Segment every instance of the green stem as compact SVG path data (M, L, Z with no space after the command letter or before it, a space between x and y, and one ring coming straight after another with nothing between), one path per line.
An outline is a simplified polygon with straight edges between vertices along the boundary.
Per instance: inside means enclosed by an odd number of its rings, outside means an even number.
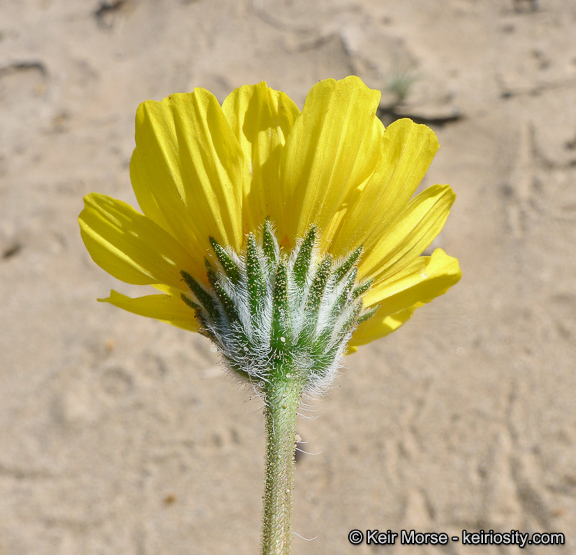
M270 383L265 387L266 403L267 453L263 521L262 555L289 555L291 551L292 531L292 518L295 454L295 431L297 411L303 387L298 381L285 381L281 379L274 383Z

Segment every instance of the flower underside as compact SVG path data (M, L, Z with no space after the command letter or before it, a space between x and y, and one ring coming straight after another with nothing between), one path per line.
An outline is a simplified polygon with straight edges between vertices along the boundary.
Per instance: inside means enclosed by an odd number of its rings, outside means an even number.
M377 114L381 93L368 88L358 77L350 76L342 80L323 80L312 87L301 111L287 95L264 84L239 86L220 104L211 92L200 88L140 104L136 116L136 146L130 164L130 175L140 212L125 202L97 193L88 194L79 219L82 237L93 260L111 275L128 284L155 287L155 294L130 297L114 290L103 301L128 311L210 336L216 342L230 365L243 375L263 380L282 364L294 367L298 349L303 348L300 363L313 366L317 376L329 376L338 365L339 352L349 353L400 328L417 309L447 291L462 277L458 261L438 248L429 256L421 256L442 229L456 196L448 185L433 185L414 196L439 146L433 130L404 118L384 127ZM339 261L358 256L362 248L362 258L339 277ZM182 293L198 307L195 312L181 301ZM360 307L376 313L365 321ZM205 256L212 260L213 268L205 269ZM369 291L355 289L370 281Z
M269 218L263 225L260 245L253 233L248 234L245 250L240 257L230 249L225 249L211 237L211 243L216 258L215 265L206 260L209 288L204 288L189 272L181 272L194 298L182 293L182 299L193 309L200 324L200 331L214 342L230 367L262 389L270 381L295 380L300 382L306 391L321 392L332 381L351 336L358 324L366 320L377 311L378 305L363 312L362 295L370 289L371 281L357 284L358 269L357 264L362 250L361 246L336 264L330 255L319 256L317 229L313 225L291 252L280 248Z

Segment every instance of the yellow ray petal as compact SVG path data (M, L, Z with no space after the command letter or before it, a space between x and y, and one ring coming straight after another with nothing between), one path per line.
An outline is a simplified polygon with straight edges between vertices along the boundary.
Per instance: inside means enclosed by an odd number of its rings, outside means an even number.
M366 307L378 303L380 307L374 316L359 326L352 338L351 345L355 346L362 345L384 336L398 328L410 318L415 309L443 294L451 287L458 282L462 275L457 259L449 256L440 249L436 249L430 257L420 257L393 278L375 287L368 292L363 299Z
M179 242L154 222L134 209L126 203L98 193L92 193L84 197L85 207L79 217L82 238L93 260L103 269L118 279L128 283L143 285L158 283L163 283L187 290L180 274L180 270L193 271L194 262Z
M238 251L242 245L243 235L241 222L243 181L249 177L245 172L242 150L215 97L205 89L196 89L193 93L175 94L160 102L148 101L139 106L136 118L136 147L131 162L131 178L138 201L143 211L182 242L195 258L201 260L210 251L209 236L213 236L223 245L229 245Z
M402 119L396 121L386 128L380 143L380 158L374 172L363 186L352 191L345 200L346 211L331 246L331 251L338 256L354 250L360 245L364 245L364 252L368 252L380 238L380 234L391 224L405 207L423 178L439 147L438 141L433 131L425 125L419 125L408 119Z
M107 302L117 307L138 315L144 316L156 319L190 331L198 331L198 324L192 309L185 304L179 296L171 295L151 295L135 298L129 297L112 290L109 297L105 299L97 299L101 302Z
M245 173L251 175L251 179L245 181L243 194L244 200L243 209L244 233L258 229L269 215L274 223L279 219L279 215L285 208L281 203L281 196L278 186L278 172L280 157L287 136L291 131L294 121L300 112L295 103L284 93L267 87L265 82L252 86L247 85L234 90L223 102L222 109L244 153Z
M376 285L362 298L366 307L376 304L381 304L378 313L382 316L394 314L417 303L426 303L438 296L443 294L460 279L462 274L457 259L449 256L441 249L437 249L428 257L419 257L403 270L387 280Z
M380 154L380 143L383 132L383 125L375 116L381 94L366 87L359 78L352 76L339 81L330 79L317 83L309 93L303 109L287 139L280 163L280 185L283 206L282 220L276 223L281 236L286 233L288 243L293 244L295 237L302 236L313 222L321 229L323 245L329 243L331 232L327 229L331 220L350 190L357 187L372 174Z
M386 228L383 235L371 250L367 251L359 266L359 275L361 279L373 278L376 285L391 275L402 270L421 254L431 243L441 230L449 214L450 209L455 199L455 195L449 185L435 185L426 189L411 201L393 224Z
M370 320L360 325L350 340L347 354L351 354L357 350L358 346L364 345L389 334L396 330L409 320L417 307L412 307L390 316L383 317L379 317L378 313L373 316Z

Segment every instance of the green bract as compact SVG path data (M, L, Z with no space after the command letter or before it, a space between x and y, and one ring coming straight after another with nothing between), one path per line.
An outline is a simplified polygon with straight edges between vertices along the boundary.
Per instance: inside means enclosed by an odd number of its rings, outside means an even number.
M212 238L211 243L215 257L214 264L206 259L209 287L204 287L188 273L183 270L182 275L190 290L190 295L182 294L183 300L193 309L200 324L200 332L212 339L230 367L264 391L266 383L279 380L294 380L302 384L304 391L319 393L332 381L348 342L357 325L371 316L378 307L363 312L362 295L370 288L371 280L358 285L357 278L361 246L339 263L334 263L330 255L320 256L318 232L313 226L292 251L280 248L269 219L263 224L260 245L252 232L248 235L245 251L239 256L232 250L224 248Z

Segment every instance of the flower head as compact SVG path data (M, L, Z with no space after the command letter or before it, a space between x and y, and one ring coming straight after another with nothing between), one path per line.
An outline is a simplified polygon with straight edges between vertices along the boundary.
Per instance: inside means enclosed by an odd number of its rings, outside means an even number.
M208 335L215 341L231 367L249 377L265 378L278 355L285 362L300 355L320 368L318 381L327 380L343 353L394 331L410 318L415 309L442 294L461 278L458 261L437 248L431 256L420 256L442 229L455 196L448 185L434 185L412 198L439 146L434 132L405 118L385 128L376 115L380 93L367 87L354 75L339 81L323 80L311 89L301 113L290 97L263 84L237 88L221 104L204 88L139 105L136 118L136 145L130 168L132 184L142 213L121 201L96 193L87 194L80 220L82 237L93 260L110 274L127 283L153 286L162 293L132 299L114 291L105 301L123 309Z

